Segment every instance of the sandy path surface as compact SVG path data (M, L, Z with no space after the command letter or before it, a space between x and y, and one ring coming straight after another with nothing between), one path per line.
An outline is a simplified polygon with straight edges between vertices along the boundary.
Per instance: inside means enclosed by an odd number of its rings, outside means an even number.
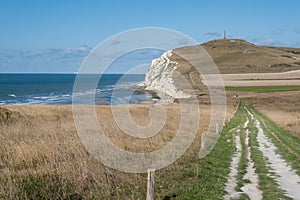
M255 164L251 157L251 148L249 142L249 135L252 134L250 130L253 125L249 125L249 119L254 122L254 126L257 128L258 132L256 138L258 142L258 150L262 153L263 157L266 161L266 165L269 169L270 174L266 174L273 179L284 192L286 196L290 197L293 199L300 199L300 177L297 173L286 160L281 157L278 153L278 149L267 136L262 128L261 123L257 117L252 114L247 108L243 108L247 111L249 117L244 124L230 131L234 135L235 141L236 151L232 158L230 168L230 172L228 176L227 182L225 186L225 190L228 194L224 196L224 199L232 199L239 198L241 194L246 194L249 198L254 200L263 199L263 192L259 188L259 177L255 170ZM246 156L247 162L246 172L243 177L244 182L241 188L242 192L236 191L237 181L237 176L239 173L239 164L241 160L242 156ZM246 155L243 154L241 142L244 142L246 149ZM245 134L245 141L241 141L241 134Z
M250 199L258 200L262 199L262 191L258 189L259 185L259 180L258 176L255 172L254 163L252 159L251 158L251 153L249 145L249 130L247 129L245 135L245 143L247 150L247 159L248 161L246 171L247 171L243 178L244 179L249 180L249 183L247 183L240 189L244 192L239 192L234 189L237 185L237 181L236 177L238 174L238 168L241 158L242 154L242 150L240 138L240 134L243 134L239 128L237 129L232 129L230 132L236 131L235 132L239 134L235 136L236 153L234 155L231 162L230 169L231 170L226 184L225 189L228 193L228 194L224 196L224 199L232 199L237 198L243 193L247 194ZM248 118L247 121L244 123L243 128L247 128L249 122Z
M263 153L264 157L268 160L268 164L267 165L272 169L270 170L276 174L271 176L274 178L281 188L286 191L286 195L294 199L300 199L300 178L292 168L281 156L276 153L277 149L267 136L265 134L260 125L260 121L256 120L256 126L258 130L258 132L257 139L259 143L259 150Z
M247 194L248 195L250 199L254 199L257 200L262 199L262 191L258 189L259 185L259 178L257 174L255 173L255 169L253 160L251 158L251 152L249 144L249 131L247 128L246 133L245 143L247 147L247 159L248 161L246 171L248 172L244 175L243 179L245 180L249 180L249 183L247 183L241 188L243 192Z
M267 161L268 159L267 166L271 168L271 170L270 171L274 173L274 175L270 175L279 185L282 189L286 191L286 195L294 199L300 199L300 178L297 174L295 170L293 170L291 166L278 154L277 153L277 149L274 145L266 135L261 127L260 122L257 118L255 118L253 114L247 109L248 114L251 116L252 120L255 120L255 125L258 130L257 139L257 140L259 144L259 149L263 154L263 155Z
M277 79L275 80L292 79L299 79L300 77L300 70L294 70L296 71L292 71L277 73L254 73L236 74L222 74L223 81L224 80L252 80L272 80Z
M233 157L230 166L230 174L229 174L227 182L225 186L225 191L229 193L223 197L225 198L223 199L229 199L236 198L240 195L239 194L235 189L236 185L237 187L237 182L236 177L238 173L238 166L241 158L242 152L241 154L242 149L239 135L236 135L235 138L236 152ZM239 130L239 128L237 132L241 131Z

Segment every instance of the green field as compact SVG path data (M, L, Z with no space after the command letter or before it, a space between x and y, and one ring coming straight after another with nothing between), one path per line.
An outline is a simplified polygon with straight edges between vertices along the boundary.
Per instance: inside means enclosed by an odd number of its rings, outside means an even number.
M232 91L249 92L255 92L260 93L275 92L292 91L298 91L300 90L300 86L243 86L241 87L226 87L225 89L228 91Z

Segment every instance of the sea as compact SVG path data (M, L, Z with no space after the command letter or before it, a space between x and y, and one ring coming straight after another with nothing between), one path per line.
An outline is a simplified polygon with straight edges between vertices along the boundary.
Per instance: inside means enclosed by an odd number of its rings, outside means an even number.
M30 105L34 104L39 105L68 104L72 104L72 99L73 95L81 96L83 98L88 94L95 93L94 104L137 104L144 100L151 99L151 94L142 90L136 90L138 85L144 80L145 76L144 74L111 74L93 75L84 75L88 81L91 76L99 76L100 78L96 88L86 88L74 94L73 89L77 74L0 74L0 105Z

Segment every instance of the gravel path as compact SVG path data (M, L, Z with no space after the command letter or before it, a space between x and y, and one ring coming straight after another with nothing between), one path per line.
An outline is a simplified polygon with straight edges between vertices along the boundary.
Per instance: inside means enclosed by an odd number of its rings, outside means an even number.
M242 150L240 138L240 134L243 134L239 128L235 128L237 129L233 129L229 132L234 132L238 134L235 136L235 140L236 152L233 157L231 162L230 171L227 182L225 188L228 194L223 198L226 199L232 199L237 198L243 193L247 194L251 200L252 199L258 200L262 199L262 191L258 189L259 185L259 180L258 176L255 172L254 163L252 159L251 158L251 153L249 145L249 130L247 129L245 135L245 143L247 150L247 157L248 163L247 172L244 176L243 179L250 181L247 183L241 188L243 192L239 192L235 190L236 185L237 187L237 182L236 177L238 174L238 169L239 163L241 159L242 154ZM247 128L247 127L249 124L249 120L247 119L248 120L244 123L243 128Z
M256 116L255 116L245 107L248 114L246 122L242 125L230 130L229 133L234 134L234 140L236 148L236 151L232 158L230 169L225 189L228 194L223 199L234 199L239 198L241 194L246 194L249 198L254 200L258 200L263 198L263 191L260 190L259 185L259 177L255 170L255 164L251 157L251 148L249 144L249 135L253 133L250 131L253 125L249 120L251 117L251 121L255 123L254 124L258 131L257 136L258 145L258 150L262 152L263 158L267 161L266 164L270 172L269 176L278 183L278 185L281 189L285 191L285 195L290 197L293 199L300 199L300 177L292 167L278 154L278 150L272 142L267 136L264 132L261 126L261 123ZM241 192L235 190L237 183L237 176L239 172L238 169L242 156L246 156L247 162L246 172L243 177L244 184L241 188ZM246 155L242 154L241 137L246 139L244 142L246 149ZM240 135L245 133L244 137Z
M265 134L263 130L260 125L260 123L256 118L256 126L258 130L258 132L257 139L259 143L259 150L263 153L264 157L268 160L268 164L267 164L271 169L271 171L276 174L271 176L274 178L281 188L286 191L286 195L294 199L300 199L300 178L288 163L278 154L277 153L277 149L267 136Z
M242 147L241 149L240 136L236 134L235 138L236 152L233 157L231 162L230 169L230 173L226 184L225 189L228 193L225 197L224 195L224 199L228 199L237 198L240 194L236 191L235 190L236 185L237 187L237 182L236 177L238 173L238 166L241 158L242 152L241 154Z
M262 199L262 192L259 188L259 178L257 174L255 173L255 169L253 160L251 158L251 152L249 144L249 131L247 128L246 132L246 136L245 143L247 147L247 159L248 161L246 170L247 172L242 179L250 181L247 183L241 188L243 192L247 194L251 200L252 199L258 200Z

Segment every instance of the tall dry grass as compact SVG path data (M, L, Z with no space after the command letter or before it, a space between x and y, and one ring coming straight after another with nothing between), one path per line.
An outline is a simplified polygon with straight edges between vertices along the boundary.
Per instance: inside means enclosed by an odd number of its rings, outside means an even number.
M279 92L259 94L255 94L255 96L249 97L253 99L254 106L257 110L265 115L281 127L287 130L296 136L300 138L300 91L293 91L291 92Z
M83 145L77 134L73 119L71 106L62 105L60 106L5 106L0 112L4 113L9 112L9 121L4 115L0 123L0 199L94 199L144 199L146 191L146 174L132 174L120 172L105 166L89 154ZM150 151L162 147L173 138L180 121L180 110L178 105L174 104L165 106L168 119L166 124L160 133L150 139L138 139L125 135L114 122L110 106L96 106L99 123L113 143L126 150L133 151ZM180 176L180 168L191 159L197 159L198 152L201 142L201 134L207 130L207 125L210 118L210 105L200 105L201 121L195 141L185 155L173 164L172 170L164 169L157 175L172 182L173 177ZM140 125L146 125L150 120L148 115L149 105L131 105L130 112L133 120ZM232 116L234 105L228 107L229 113L228 118ZM174 167L178 171L174 173Z

